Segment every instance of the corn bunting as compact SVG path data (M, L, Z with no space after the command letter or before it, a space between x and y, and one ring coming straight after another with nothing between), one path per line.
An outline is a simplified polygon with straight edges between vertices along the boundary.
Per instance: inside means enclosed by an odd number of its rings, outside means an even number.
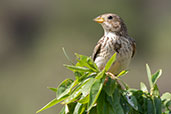
M113 63L108 72L109 72L115 75L119 74L122 70L126 70L129 64L131 59L134 55L136 47L135 41L133 38L129 37L126 26L122 19L117 15L116 14L108 13L109 14L105 14L101 15L94 19L97 23L100 23L104 30L104 34L103 36L98 42L94 49L92 56L92 58L97 65L100 70L102 70L105 66L108 61L112 56L115 53L117 53L116 57L116 61Z

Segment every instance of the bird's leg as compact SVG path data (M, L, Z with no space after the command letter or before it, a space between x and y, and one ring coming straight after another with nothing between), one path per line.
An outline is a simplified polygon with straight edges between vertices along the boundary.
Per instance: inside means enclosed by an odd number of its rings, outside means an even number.
M110 72L106 72L106 75L109 76L110 76L110 78L114 80L115 78L116 80L116 76Z
M124 89L124 88L120 82L121 81L117 80L116 76L110 72L106 72L106 75L110 77L111 79L115 80L115 78L117 82L122 89ZM108 78L107 76L104 82L104 84L106 84L108 80Z

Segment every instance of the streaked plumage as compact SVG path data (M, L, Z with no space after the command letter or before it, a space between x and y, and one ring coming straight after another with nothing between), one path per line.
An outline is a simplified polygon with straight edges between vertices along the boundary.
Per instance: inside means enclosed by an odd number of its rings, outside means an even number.
M135 40L128 36L128 35L126 26L121 18L115 14L114 14L108 13L110 14L104 14L95 18L95 21L101 24L104 30L104 35L98 42L94 49L92 56L92 58L95 62L101 71L104 68L107 62L115 52L117 53L117 57L116 60L109 70L109 72L114 73L112 74L116 75L123 70L127 69L128 66L132 57L134 56L135 50Z

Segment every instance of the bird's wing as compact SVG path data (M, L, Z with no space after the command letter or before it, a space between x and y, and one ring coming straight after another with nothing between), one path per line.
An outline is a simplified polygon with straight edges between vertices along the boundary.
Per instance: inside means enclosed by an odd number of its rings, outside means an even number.
M134 39L132 38L130 38L132 47L133 48L132 57L135 55L136 48L136 44Z
M101 43L100 42L95 46L92 56L93 61L95 61L95 60L97 56L100 52L101 48Z

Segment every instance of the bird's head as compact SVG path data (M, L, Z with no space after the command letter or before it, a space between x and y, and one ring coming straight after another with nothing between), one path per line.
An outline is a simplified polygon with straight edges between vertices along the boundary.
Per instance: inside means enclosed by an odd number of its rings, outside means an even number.
M95 22L96 20L96 22L101 24L105 32L113 32L118 33L122 35L127 34L127 30L126 26L123 21L118 15L110 13L106 14L104 14L99 16L94 19Z

